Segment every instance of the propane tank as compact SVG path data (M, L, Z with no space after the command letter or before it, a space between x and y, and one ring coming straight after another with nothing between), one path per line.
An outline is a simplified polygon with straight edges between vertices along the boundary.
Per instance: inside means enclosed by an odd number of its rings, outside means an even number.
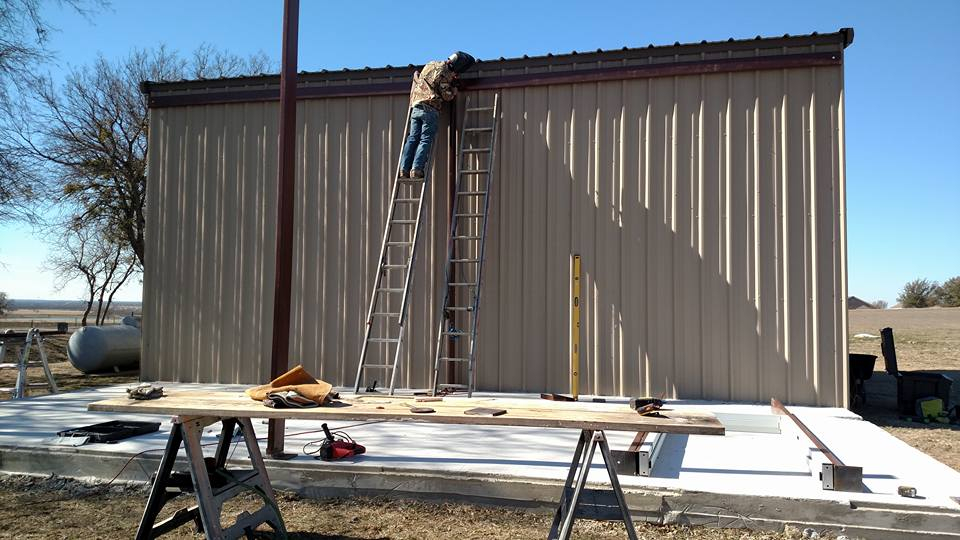
M126 324L119 325L82 327L73 333L68 342L67 351L69 360L75 368L85 373L99 372L111 369L128 369L139 363L141 348L141 333L138 327Z

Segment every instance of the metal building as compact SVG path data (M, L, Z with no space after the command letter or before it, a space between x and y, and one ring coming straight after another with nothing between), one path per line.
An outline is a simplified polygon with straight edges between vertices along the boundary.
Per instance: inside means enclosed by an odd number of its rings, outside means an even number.
M478 356L478 390L564 392L569 390L570 256L582 255L581 393L763 401L775 396L788 403L844 406L847 399L845 193L843 50L853 41L852 29L831 33L482 61L465 76L466 92L480 97L500 88L503 107L484 281ZM150 110L142 376L146 379L252 384L268 379L275 247L278 104L278 76L144 84ZM298 94L297 196L290 361L335 384L352 385L404 122L412 66L302 74ZM429 387L442 283L457 123L462 117L462 99L453 113L445 113L434 156L426 227L417 261L410 322L399 379L405 387Z

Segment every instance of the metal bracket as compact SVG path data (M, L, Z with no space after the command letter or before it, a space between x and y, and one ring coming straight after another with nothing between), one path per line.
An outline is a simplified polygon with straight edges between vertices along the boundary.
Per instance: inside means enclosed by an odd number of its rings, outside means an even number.
M610 450L615 463L614 466L618 474L623 474L647 477L651 476L660 452L668 434L654 433L640 433L628 450Z
M863 490L862 483L862 467L856 466L840 465L836 465L832 463L822 463L822 470L820 474L823 489L828 490L851 492L860 492Z

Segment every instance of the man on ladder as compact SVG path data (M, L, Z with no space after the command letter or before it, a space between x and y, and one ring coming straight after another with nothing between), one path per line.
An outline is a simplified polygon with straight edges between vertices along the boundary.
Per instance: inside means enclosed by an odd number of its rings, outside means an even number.
M408 135L403 148L399 174L399 178L423 178L425 169L429 161L431 146L438 127L440 110L443 101L452 101L456 97L458 76L470 68L476 61L470 54L459 51L454 53L445 61L433 61L425 65L422 71L414 74L414 83L411 92L411 111Z
M428 63L421 72L415 74L410 97L409 124L404 126L407 136L399 161L397 178L393 186L376 276L371 296L355 383L355 391L359 391L366 370L383 369L389 378L390 394L394 391L409 307L409 293L412 282L417 243L421 229L431 147L437 130L440 110L444 101L452 101L456 95L455 85L459 75L476 63L472 56L462 52L456 52L447 60ZM380 361L368 363L370 344L381 347L373 353ZM376 381L366 387L376 389ZM392 354L387 348L394 347Z

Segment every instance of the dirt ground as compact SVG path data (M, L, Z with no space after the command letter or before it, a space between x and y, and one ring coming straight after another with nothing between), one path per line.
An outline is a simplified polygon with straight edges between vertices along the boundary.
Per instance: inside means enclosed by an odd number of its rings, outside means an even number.
M960 425L924 424L901 419L896 410L896 380L885 372L879 338L855 337L857 333L879 336L879 329L889 327L893 328L899 371L924 371L942 373L953 379L951 404L960 404L960 308L928 308L922 309L879 310L865 309L851 311L849 319L850 337L849 342L850 352L878 355L873 376L866 381L867 405L856 411L868 420L882 427L897 437L960 472Z
M280 493L278 502L290 539L332 540L454 538L463 539L521 538L543 538L548 531L553 517L548 514L515 509L448 503L443 504L377 499L301 499L292 494ZM0 538L130 538L134 536L146 497L146 489L115 486L108 489L93 487L60 478L46 479L0 476ZM640 539L749 540L782 540L803 538L800 530L791 527L784 533L696 527L662 526L638 523L636 527ZM575 525L574 538L621 539L626 535L622 524L580 520ZM222 515L223 522L229 524L241 510L256 510L258 499L247 497L229 502ZM164 538L175 539L200 538L188 523ZM264 532L259 538L278 538L273 534Z

